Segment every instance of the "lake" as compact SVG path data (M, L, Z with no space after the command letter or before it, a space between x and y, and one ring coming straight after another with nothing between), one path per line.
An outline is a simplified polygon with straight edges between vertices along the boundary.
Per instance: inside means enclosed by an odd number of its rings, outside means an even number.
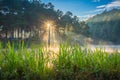
M96 48L105 50L106 52L110 52L111 53L117 50L119 53L120 51L120 45L88 45L87 47L93 50L97 49Z

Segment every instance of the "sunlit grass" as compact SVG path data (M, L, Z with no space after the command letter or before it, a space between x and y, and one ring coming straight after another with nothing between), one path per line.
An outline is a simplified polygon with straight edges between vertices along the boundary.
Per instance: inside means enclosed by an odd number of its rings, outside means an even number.
M59 47L59 51L55 52L56 50L56 49L40 46L36 48L37 47L29 48L24 47L24 44L20 45L19 46L17 49L13 47L15 46L10 44L9 42L7 46L5 49L0 48L0 79L3 80L46 80L120 80L120 54L117 52L112 53L114 54L110 54L101 50L96 49L95 51L90 50L86 48L84 48L84 49L79 46L72 46L64 44L63 46L62 43Z

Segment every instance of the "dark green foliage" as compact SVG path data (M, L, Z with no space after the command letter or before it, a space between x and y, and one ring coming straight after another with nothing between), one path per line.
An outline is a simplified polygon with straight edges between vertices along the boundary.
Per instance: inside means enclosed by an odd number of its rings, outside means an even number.
M73 14L69 11L64 14L63 13L62 11L58 10L54 10L54 5L51 3L46 4L41 2L40 0L2 0L0 6L0 27L2 26L0 33L1 37L3 38L23 38L22 35L24 37L23 31L25 32L29 32L31 35L28 37L30 38L35 36L40 37L42 37L43 36L45 32L43 24L48 20L54 21L56 30L56 32L60 33L58 29L62 27L64 31L75 31L73 32L80 34L78 33L85 35L89 35L88 26L83 22L84 23L83 25L81 21L80 23L79 20L77 16L74 16L73 18ZM15 31L17 31L18 32L17 37L15 35L14 37ZM5 33L6 36L4 37L2 37ZM43 33L38 33L41 31L43 31ZM22 36L21 37L20 36L21 34ZM40 35L42 36L37 36Z
M87 23L90 27L90 31L91 35L90 36L94 38L97 38L102 39L107 41L111 41L118 44L119 42L120 44L120 36L119 38L120 32L120 10L116 9L113 9L113 10L106 12L106 11L101 14L99 14L95 16L94 17L89 19L87 22Z

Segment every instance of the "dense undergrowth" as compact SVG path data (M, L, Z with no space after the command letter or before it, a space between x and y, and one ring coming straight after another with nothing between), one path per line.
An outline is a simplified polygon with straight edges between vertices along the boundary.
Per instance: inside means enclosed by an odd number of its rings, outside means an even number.
M59 50L59 52L50 51L47 47L40 46L36 48L36 47L31 48L27 48L23 45L21 45L17 48L14 47L14 45L10 45L10 43L8 43L6 48L1 48L0 53L0 80L120 80L120 54L117 52L112 53L114 54L110 54L101 50L95 49L97 50L93 51L89 49L84 48L84 49L78 46L72 46L64 45L60 45Z

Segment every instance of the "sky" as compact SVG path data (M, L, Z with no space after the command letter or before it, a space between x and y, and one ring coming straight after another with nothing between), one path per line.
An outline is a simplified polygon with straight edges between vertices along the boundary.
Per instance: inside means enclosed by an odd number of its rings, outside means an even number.
M81 19L86 19L95 15L96 14L98 14L104 11L105 10L110 10L114 8L120 8L120 0L42 0L42 2L46 3L50 2L54 5L56 10L59 9L63 11L64 13L68 11L70 11L74 14L72 15L76 15Z

